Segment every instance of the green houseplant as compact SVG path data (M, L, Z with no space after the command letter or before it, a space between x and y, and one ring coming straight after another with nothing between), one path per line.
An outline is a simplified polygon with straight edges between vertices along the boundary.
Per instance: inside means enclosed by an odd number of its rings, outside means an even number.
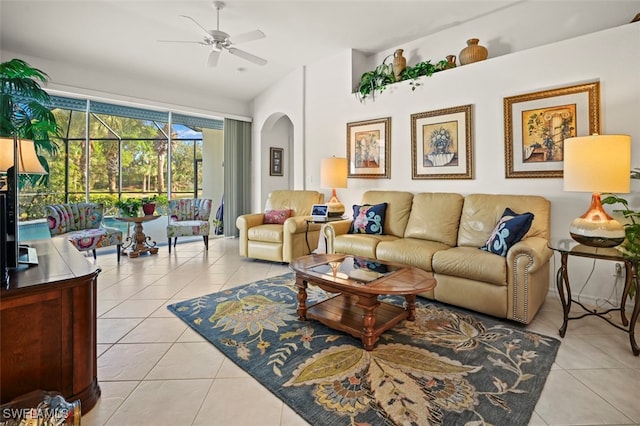
M15 135L19 138L34 140L40 162L47 171L49 170L48 163L41 153L46 152L54 155L57 151L57 145L50 139L50 135L58 135L59 130L55 117L47 105L51 101L48 93L40 86L39 82L46 83L48 79L47 74L31 66L21 59L14 59L0 64L0 137L11 137Z
M625 232L625 239L623 243L617 247L622 253L631 257L640 257L640 212L630 208L626 199L613 194L606 194L606 197L602 199L602 204L609 204L614 205L618 204L622 206L622 210L616 211L617 213L622 214L627 221L623 224ZM635 285L635 281L633 281L629 292L629 298L634 296L636 290ZM634 176L634 172L632 172L632 179Z
M115 206L120 210L120 214L125 217L134 217L138 216L142 203L141 199L139 198L128 197L128 198L123 199L116 201Z
M445 59L433 64L428 60L418 63L413 66L407 66L400 74L400 80L396 81L393 68L393 64L386 61L394 55L389 55L373 70L363 73L357 90L356 95L361 102L370 97L374 100L376 92L381 93L390 85L402 81L409 80L413 90L421 84L417 82L418 77L434 75L433 73L447 69L448 61Z

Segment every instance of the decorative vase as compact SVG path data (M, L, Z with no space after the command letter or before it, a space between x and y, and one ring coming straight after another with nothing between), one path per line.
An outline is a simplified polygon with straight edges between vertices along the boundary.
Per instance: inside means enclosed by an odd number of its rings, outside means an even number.
M461 65L464 65L484 60L488 58L488 52L487 48L478 44L479 40L480 39L474 38L467 40L467 46L458 54Z
M144 214L148 216L149 215L153 215L155 211L155 203L149 203L147 204L143 204L142 207Z
M456 56L454 55L447 55L446 58L447 62L445 66L446 69L452 68L456 67Z
M400 75L406 67L406 59L403 55L403 49L398 49L394 52L393 69L396 82L400 80Z

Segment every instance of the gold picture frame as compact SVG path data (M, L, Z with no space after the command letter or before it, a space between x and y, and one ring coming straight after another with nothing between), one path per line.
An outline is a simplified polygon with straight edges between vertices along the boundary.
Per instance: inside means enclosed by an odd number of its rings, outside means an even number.
M391 121L391 117L347 123L347 146L348 178L371 178L390 179L390 167Z
M270 176L283 176L283 161L284 149L280 148L270 147Z
M505 178L563 178L563 142L566 138L578 136L587 136L600 131L600 86L599 81L514 96L504 98L505 166Z
M472 104L419 113L411 114L412 168L412 179L473 179L474 175L472 115Z

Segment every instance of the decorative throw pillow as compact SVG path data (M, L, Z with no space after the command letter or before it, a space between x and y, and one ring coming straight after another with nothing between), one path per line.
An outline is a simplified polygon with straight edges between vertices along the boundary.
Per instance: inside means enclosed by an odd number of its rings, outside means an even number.
M264 218L264 224L283 224L292 214L292 210L288 209L283 210L266 210Z
M501 256L506 256L508 249L523 238L530 228L535 215L529 212L521 214L517 214L507 207L502 216L485 245L480 249L497 254Z
M353 234L373 234L382 235L385 218L387 203L381 203L383 204L371 205L353 205L353 220L349 232Z

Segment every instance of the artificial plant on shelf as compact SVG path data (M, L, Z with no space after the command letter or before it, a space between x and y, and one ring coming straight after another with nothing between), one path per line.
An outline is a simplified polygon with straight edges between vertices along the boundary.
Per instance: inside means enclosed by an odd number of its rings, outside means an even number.
M393 68L393 64L387 62L389 58L393 57L393 53L384 58L383 62L373 70L363 73L355 95L362 102L367 98L375 99L376 92L381 93L390 85L402 81L411 80L412 91L421 84L416 80L423 76L431 76L433 73L447 69L448 63L446 59L439 61L433 65L430 60L423 61L418 63L413 66L407 66L400 74L400 79L396 81Z

